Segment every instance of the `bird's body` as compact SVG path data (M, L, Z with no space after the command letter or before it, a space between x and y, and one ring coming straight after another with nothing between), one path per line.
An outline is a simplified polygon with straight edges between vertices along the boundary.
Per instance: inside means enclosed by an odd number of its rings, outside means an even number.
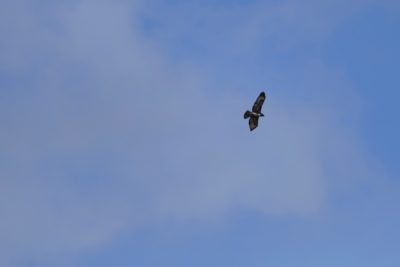
M249 118L249 125L250 131L254 130L258 125L258 121L259 117L263 117L264 115L261 111L262 107L266 97L265 92L261 92L257 99L256 100L252 108L252 111L247 110L244 114L244 119L245 119Z
M245 114L245 119L252 116L257 117L265 116L263 114L250 111L246 111Z

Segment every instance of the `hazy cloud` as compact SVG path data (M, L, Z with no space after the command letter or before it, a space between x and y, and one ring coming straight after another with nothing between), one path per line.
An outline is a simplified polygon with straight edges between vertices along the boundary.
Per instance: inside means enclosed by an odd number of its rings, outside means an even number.
M211 220L218 219L240 207L270 214L315 215L325 206L331 181L327 169L335 169L339 180L374 171L367 165L371 160L357 143L354 128L345 129L357 116L358 108L343 107L356 113L344 120L342 110L322 102L298 100L288 94L294 85L299 90L309 87L317 94L325 86L332 86L320 95L341 98L343 105L360 102L355 93L338 94L333 91L340 87L340 92L352 92L351 83L341 74L319 63L307 65L300 73L275 73L267 98L264 118L256 132L250 134L242 115L262 88L249 89L246 94L227 89L213 93L221 84L206 70L192 62L180 63L162 49L155 36L147 36L141 25L140 17L148 11L143 3L100 1L75 1L48 6L52 12L45 12L38 2L11 2L5 3L0 18L2 41L0 54L3 86L0 119L3 123L0 135L1 159L0 200L1 258L12 261L22 253L26 256L76 252L101 245L125 231L130 231L149 223L162 223L165 219L183 220L188 219ZM264 22L245 21L222 42L243 36L249 42L260 37L261 25L283 20L283 24L271 28L272 33L285 24L287 33L295 33L299 23L315 11L289 1L265 10L267 18L253 18ZM304 30L310 36L325 34L326 27L306 20ZM224 11L232 21L238 10ZM278 91L279 82L286 78L292 80L282 85L282 92ZM326 6L316 9L329 14ZM316 71L321 78L314 80ZM186 28L196 27L189 22ZM297 14L299 7L305 13Z

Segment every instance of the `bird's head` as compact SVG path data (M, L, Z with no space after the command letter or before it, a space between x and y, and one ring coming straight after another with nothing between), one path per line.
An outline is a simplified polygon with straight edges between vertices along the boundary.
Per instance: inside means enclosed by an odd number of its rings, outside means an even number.
M259 116L264 117L264 114L262 113L259 114L261 115Z

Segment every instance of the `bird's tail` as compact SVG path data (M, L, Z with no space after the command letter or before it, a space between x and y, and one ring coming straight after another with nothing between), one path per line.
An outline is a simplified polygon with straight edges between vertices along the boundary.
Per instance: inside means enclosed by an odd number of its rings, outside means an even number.
M244 119L248 119L246 118L250 117L251 112L248 110L244 113Z

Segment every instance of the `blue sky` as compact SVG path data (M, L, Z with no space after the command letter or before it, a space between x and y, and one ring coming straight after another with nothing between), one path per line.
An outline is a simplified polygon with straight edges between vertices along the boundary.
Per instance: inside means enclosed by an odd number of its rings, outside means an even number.
M0 178L0 265L14 267L37 266L85 267L96 266L278 266L397 266L400 262L397 249L400 244L399 217L399 127L397 121L400 82L398 78L400 6L396 1L327 0L281 1L135 1L82 0L64 1L0 1ZM262 89L268 94L259 128L251 133L242 117Z

